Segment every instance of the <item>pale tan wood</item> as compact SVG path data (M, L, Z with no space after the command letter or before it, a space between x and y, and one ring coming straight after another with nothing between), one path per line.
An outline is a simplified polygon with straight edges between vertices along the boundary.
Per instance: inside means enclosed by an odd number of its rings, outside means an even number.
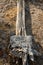
M23 0L17 0L17 14L16 27L16 35L20 35L21 31L22 31L22 35L26 36L24 35L26 35L25 22L25 1ZM21 29L22 29L23 30L21 30Z

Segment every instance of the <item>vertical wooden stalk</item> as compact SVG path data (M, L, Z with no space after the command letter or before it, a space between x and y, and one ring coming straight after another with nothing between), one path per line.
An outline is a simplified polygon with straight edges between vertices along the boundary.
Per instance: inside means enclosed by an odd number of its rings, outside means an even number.
M22 35L26 35L25 24L25 1L23 0L17 0L17 15L16 28L16 35L20 35L20 34L22 28Z
M27 55L26 53L22 59L23 65L26 65L27 59Z
M17 0L17 15L16 26L16 35L20 35L20 26L21 16L21 12L20 7L21 9L21 3L20 5L21 1L22 0Z
M25 1L23 0L23 12L22 10L23 16L22 14L23 23L22 34L22 35L26 35L25 23Z

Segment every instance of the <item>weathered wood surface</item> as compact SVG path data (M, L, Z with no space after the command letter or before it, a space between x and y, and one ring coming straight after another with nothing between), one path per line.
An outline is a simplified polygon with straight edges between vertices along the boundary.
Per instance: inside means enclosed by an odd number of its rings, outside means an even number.
M17 14L16 27L16 35L20 35L21 29L22 31L21 35L22 33L22 35L26 35L25 22L25 0L17 0Z
M11 43L12 47L18 47L25 48L29 48L29 45L32 45L32 36L28 36L24 37L25 36L21 36L17 35L19 36L14 35L16 36L11 36L10 41L10 45Z
M27 57L28 53L31 57L30 58L33 62L34 58L32 50L31 52L32 40L32 36L23 36L17 35L19 36L14 35L16 36L11 36L10 41L10 47L11 45L10 50L10 54L14 57L15 56L21 58L22 58L23 65L26 65L27 59Z
M24 52L25 55L25 53L31 55L37 55L35 56L42 55L34 49L32 49L32 36L25 36L27 37L22 36L18 36L14 35L16 36L11 36L10 39L10 43L11 47L9 46L11 53L19 57L22 57ZM12 49L12 50L11 51L11 49Z

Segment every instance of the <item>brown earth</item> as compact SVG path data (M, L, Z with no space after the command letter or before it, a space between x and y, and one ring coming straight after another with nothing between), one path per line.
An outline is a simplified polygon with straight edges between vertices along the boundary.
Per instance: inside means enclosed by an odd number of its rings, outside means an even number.
M28 17L30 17L30 18L28 18L28 21L26 21L28 24L26 24L26 27L28 25L28 27L30 27L30 28L27 29L30 30L28 31L29 34L29 31L32 31L32 34L34 38L35 43L34 44L36 43L36 46L35 46L37 49L39 49L40 52L43 53L43 3L42 3L42 0L40 0L40 2L37 0L38 1L33 3L31 2L31 3L28 2L28 5L29 7L27 8L27 13L29 11L30 14L27 15L26 17L28 16ZM16 8L16 2L14 0L0 0L0 30L4 30L6 32L6 35L9 35L11 33L12 34L13 31L13 34L15 34L15 31L16 31L16 15L17 15L17 8ZM40 65L43 65L43 63L41 64L42 61L40 62ZM4 33L1 33L1 35ZM38 46L38 48L36 46ZM5 41L8 42L8 41ZM26 5L27 6L27 4ZM29 10L28 9L29 8ZM30 29L30 28L32 28ZM41 2L41 3L40 3ZM30 23L29 22L30 22ZM31 27L30 27L31 26ZM0 37L1 38L1 37ZM39 61L38 61L39 62Z

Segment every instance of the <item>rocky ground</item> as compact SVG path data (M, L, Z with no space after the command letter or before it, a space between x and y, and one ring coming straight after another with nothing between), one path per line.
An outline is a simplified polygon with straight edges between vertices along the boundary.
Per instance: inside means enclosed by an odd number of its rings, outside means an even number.
M33 40L34 43L34 46L39 52L43 54L43 4L42 0L40 0L40 2L37 0L36 2L34 1L30 2L32 1L28 2L27 0L26 5L26 28L27 34L33 33L32 34L34 38L34 42ZM0 0L0 42L6 44L6 43L9 44L9 38L11 35L15 35L16 27L16 18L17 10L16 5L16 1L12 0ZM38 61L39 65L43 65L43 56L42 58L38 58L37 63ZM4 39L2 38L5 37ZM40 62L39 63L39 61L40 61ZM0 65L1 65L1 64L0 63Z

